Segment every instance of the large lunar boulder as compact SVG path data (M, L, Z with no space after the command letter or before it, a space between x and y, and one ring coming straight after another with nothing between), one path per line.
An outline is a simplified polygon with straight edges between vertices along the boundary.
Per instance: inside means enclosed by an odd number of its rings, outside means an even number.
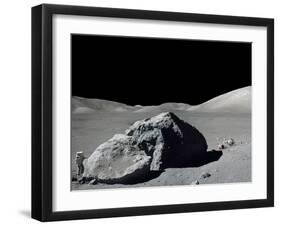
M126 135L131 136L136 140L138 147L146 152L146 154L152 157L150 168L152 170L160 170L169 167L181 167L197 160L206 154L207 148L207 144L203 135L194 127L180 119L174 114L170 112L162 113L154 117L135 122L130 128L125 131Z
M135 144L134 138L132 137L121 134L116 134L110 139L104 143L99 146L92 154L89 158L84 161L85 171L83 176L87 178L94 178L98 179L98 181L106 183L121 183L133 179L146 173L149 169L151 158L142 150L137 146Z
M118 183L127 182L134 179L146 176L150 171L160 171L169 167L182 167L189 163L191 163L205 154L207 150L207 144L205 139L201 133L195 128L187 123L178 118L175 114L168 112L162 113L154 117L135 122L134 124L125 131L125 135L118 134L98 147L87 160L84 161L85 171L83 176L87 178L94 178L101 182L110 183Z

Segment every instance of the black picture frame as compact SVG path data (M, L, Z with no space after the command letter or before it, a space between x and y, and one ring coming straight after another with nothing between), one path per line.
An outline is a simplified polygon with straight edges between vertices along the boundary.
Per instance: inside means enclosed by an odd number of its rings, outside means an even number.
M267 18L260 18L199 14L168 12L121 9L58 5L43 4L32 8L32 218L42 221L51 221L81 219L115 217L157 214L162 214L186 212L223 210L236 209L266 207L270 207L274 206L274 20ZM260 26L267 28L267 151L267 199L217 202L186 204L177 204L154 206L148 206L124 208L115 208L84 210L78 210L55 212L52 209L53 196L52 195L52 153L53 119L52 115L53 105L53 96L52 91L53 87L52 68L52 19L55 14L120 18L171 21L235 25Z

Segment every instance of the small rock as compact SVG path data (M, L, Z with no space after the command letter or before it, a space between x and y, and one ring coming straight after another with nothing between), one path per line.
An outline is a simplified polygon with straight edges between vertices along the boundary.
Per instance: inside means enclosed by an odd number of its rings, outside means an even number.
M224 144L219 144L218 146L218 150L219 148L221 150L226 148Z
M200 177L204 179L205 179L211 176L211 174L207 172L203 172L205 173L202 173Z
M92 179L89 183L89 185L93 185L97 184L97 180L96 179Z
M227 140L226 143L231 146L234 145L235 141L234 143L234 140L231 138Z
M199 181L197 180L196 180L192 182L191 185L199 185Z
M78 179L78 183L80 184L84 184L86 182L86 178L84 177L82 177Z

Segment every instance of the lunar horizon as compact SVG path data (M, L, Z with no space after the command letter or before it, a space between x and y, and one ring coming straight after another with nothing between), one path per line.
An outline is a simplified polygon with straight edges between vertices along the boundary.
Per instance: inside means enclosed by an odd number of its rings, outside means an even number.
M218 96L207 101L201 104L195 105L191 105L187 103L181 103L169 102L163 103L159 105L150 105L146 106L142 105L136 105L132 106L127 104L114 101L92 98L87 98L76 96L72 96L72 113L85 113L93 111L104 110L119 112L126 111L143 112L150 111L154 110L158 108L175 110L196 111L222 111L235 111L247 113L250 113L251 109L251 86L247 86L239 89L234 90Z

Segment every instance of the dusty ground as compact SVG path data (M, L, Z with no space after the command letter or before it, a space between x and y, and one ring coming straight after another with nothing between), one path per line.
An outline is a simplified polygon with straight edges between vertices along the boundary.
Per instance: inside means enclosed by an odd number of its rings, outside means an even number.
M213 161L199 167L185 168L171 168L167 169L159 175L155 175L151 180L136 184L130 185L119 184L111 185L104 184L90 185L85 184L81 185L74 181L72 183L72 190L124 187L136 187L151 186L174 185L183 185L190 184L197 179L200 184L223 183L246 182L251 182L251 113L229 112L224 113L192 111L165 109L167 111L172 111L180 118L197 128L204 136L208 144L208 151L214 150L218 150L218 143L225 138L233 138L236 144L231 147L222 150L222 155L217 161ZM86 157L90 156L93 151L102 143L110 138L117 133L123 133L130 125L136 121L159 114L164 110L155 109L148 112L131 112L133 111L118 112L98 111L79 114L72 114L72 175L75 175L76 169L74 161L76 151L84 151ZM208 173L211 175L205 179L201 177L202 173Z

